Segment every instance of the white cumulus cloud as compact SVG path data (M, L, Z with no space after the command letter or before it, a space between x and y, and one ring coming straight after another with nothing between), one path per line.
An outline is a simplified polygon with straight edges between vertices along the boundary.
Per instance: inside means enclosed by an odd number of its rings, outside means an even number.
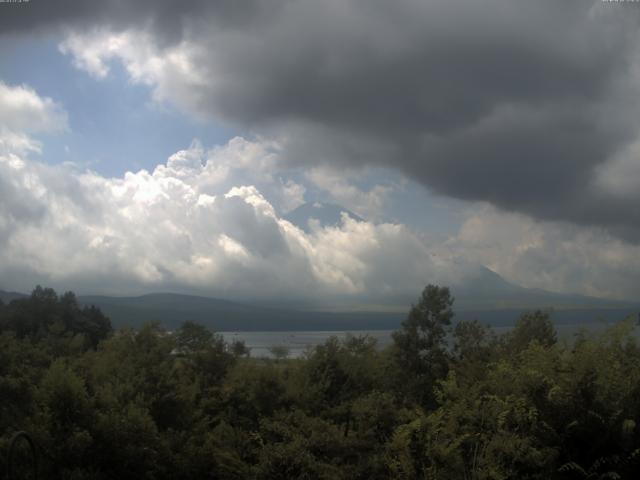
M6 154L13 153L25 154L32 153L41 153L41 144L30 135L34 133L47 132L58 132L68 130L67 114L61 106L48 97L39 96L33 89L26 85L8 85L0 80L0 153Z
M152 90L154 99L159 102L169 101L180 108L197 112L199 102L198 91L211 80L206 72L201 67L197 57L203 54L202 47L186 39L177 45L161 48L150 34L142 29L119 31L113 31L107 28L97 28L88 31L70 32L59 46L60 52L72 56L73 65L98 79L106 78L110 71L110 61L117 60L122 63L132 82L149 86Z
M442 274L431 261L426 247L405 226L357 222L345 216L340 226L317 229L309 235L284 219L255 185L240 185L228 189L220 184L220 169L232 169L240 152L249 148L244 139L235 138L223 147L206 152L198 142L175 154L152 171L127 172L122 178L106 178L91 172L79 172L64 166L53 166L26 159L15 160L15 156L0 155L1 202L0 213L0 267L24 283L13 288L29 288L28 282L39 281L86 291L125 292L176 288L187 289L235 298L346 296L353 295L368 296L412 293L429 279ZM260 158L261 148L251 150ZM284 183L285 188L296 190L292 184Z
M0 82L0 278L13 284L0 287L27 290L37 282L82 292L125 293L159 290L185 290L233 298L292 298L307 299L344 298L376 300L411 298L427 283L456 284L473 265L484 264L513 282L530 287L603 296L632 298L640 295L640 248L599 229L560 222L544 222L479 204L471 205L459 232L444 242L425 241L405 225L390 223L358 222L344 215L340 225L314 228L306 233L282 218L282 214L305 201L308 186L286 177L278 170L280 145L263 138L232 137L226 144L207 149L197 141L174 154L152 171L142 170L111 178L61 165L50 165L33 159L29 154L41 152L41 144L31 135L68 129L66 111L53 100L41 96L27 86L10 86ZM388 186L356 187L349 176L334 170L313 169L303 179L352 210L374 219L391 190ZM633 151L621 158L618 169L602 173L601 180L621 192L635 171ZM136 62L154 61L136 57Z

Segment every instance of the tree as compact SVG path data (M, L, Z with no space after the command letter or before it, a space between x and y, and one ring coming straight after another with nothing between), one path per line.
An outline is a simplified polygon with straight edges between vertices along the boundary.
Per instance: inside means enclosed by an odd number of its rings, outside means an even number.
M210 331L207 327L191 321L185 321L175 334L177 353L187 356L184 362L201 375L202 385L209 387L216 385L223 379L227 371L235 361L234 355L228 351L228 346L221 335Z
M508 349L514 352L518 352L527 348L530 343L535 341L544 347L550 347L557 342L556 332L553 324L550 319L550 312L537 311L524 313L518 320L514 329L506 337Z
M277 360L283 360L287 358L290 354L290 349L288 346L284 345L274 345L269 348L269 350L270 354Z
M246 346L245 340L234 340L230 345L230 349L232 353L235 357L249 357L251 349Z
M393 333L394 349L394 356L400 371L397 377L401 382L400 386L403 392L412 395L419 403L429 406L434 404L433 388L436 381L442 379L446 376L448 368L448 361L446 351L446 341L447 329L450 325L454 314L451 308L454 300L450 294L449 288L432 285L426 285L417 304L412 307L400 330Z
M99 342L107 338L112 333L112 326L109 318L104 315L100 309L92 305L84 308L83 307L82 314L85 320L84 325L85 332L89 339L93 347L96 347Z
M33 291L30 297L13 300L10 304L3 308L0 318L0 330L6 330L13 331L18 338L27 338L35 342L45 340L49 347L58 355L70 351L84 350L97 347L98 343L108 337L112 331L110 320L95 306L80 308L74 293L69 291L59 297L54 290L37 286Z
M452 363L459 381L465 381L474 383L486 375L488 365L491 359L496 356L496 336L490 327L483 325L477 320L471 321L462 321L458 322L453 331L453 336Z
M214 338L214 334L204 326L191 321L185 321L181 326L176 333L176 343L179 349L184 353L193 353L204 350L210 347L215 339Z

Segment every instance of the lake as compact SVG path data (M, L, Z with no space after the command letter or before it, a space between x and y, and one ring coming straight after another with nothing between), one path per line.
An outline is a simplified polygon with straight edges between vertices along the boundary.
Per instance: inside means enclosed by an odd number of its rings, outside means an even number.
M381 349L392 343L391 333L395 330L357 330L355 331L275 331L253 332L219 332L228 343L237 340L242 340L251 351L251 357L271 357L270 347L277 346L285 346L289 348L289 358L300 358L307 349L323 343L333 335L343 340L347 335L362 336L367 335L375 339ZM601 322L585 324L557 324L555 327L560 340L565 339L570 340L579 330L584 329L594 332L601 331L612 324ZM514 327L503 326L492 328L496 334L503 334Z
M391 343L391 334L394 330L360 330L356 331L277 331L255 332L220 332L228 343L237 340L242 340L251 351L251 357L272 357L268 349L273 346L285 346L289 348L290 353L289 358L297 358L301 356L307 348L315 346L323 343L333 335L341 339L345 338L349 333L355 336L361 336L368 335L376 339L379 347L383 348Z

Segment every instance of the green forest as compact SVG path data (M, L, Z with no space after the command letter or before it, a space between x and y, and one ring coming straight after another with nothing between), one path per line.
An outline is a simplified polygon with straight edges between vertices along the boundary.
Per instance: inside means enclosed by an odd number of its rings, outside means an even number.
M109 319L97 308L80 306L73 292L58 295L51 289L37 287L30 296L0 306L0 468L13 467L13 478L33 478L33 466L26 442L17 443L12 462L8 458L12 436L19 431L27 431L37 445L39 478L90 479L616 479L640 478L640 352L633 319L626 319L598 335L584 331L569 339L558 339L549 312L534 311L521 315L513 329L501 336L476 321L455 322L453 296L447 287L426 286L393 338L392 345L381 350L370 337L332 338L298 358L252 358L244 343L230 343L201 325L187 321L172 333L153 323L138 329L112 329Z

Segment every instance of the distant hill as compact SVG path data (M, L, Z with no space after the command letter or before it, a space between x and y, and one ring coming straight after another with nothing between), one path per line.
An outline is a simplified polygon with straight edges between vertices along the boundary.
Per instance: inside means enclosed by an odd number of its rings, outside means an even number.
M456 299L455 304L458 310L466 310L531 308L578 309L593 308L606 309L611 308L618 309L637 308L640 302L633 302L605 299L575 294L568 294L552 292L540 289L526 288L509 282L495 272L481 265L475 272L466 276L459 284L451 286L452 293Z
M1 290L0 291L0 301L1 301L6 304L13 300L26 297L28 296L25 294L20 293L16 292L9 292Z
M310 232L310 222L315 219L323 227L340 225L342 221L342 214L344 213L351 218L358 221L364 221L361 217L342 206L329 203L314 202L316 203L306 203L298 207L282 217L306 232Z
M372 312L311 312L268 308L205 297L167 293L128 297L84 296L77 297L81 304L98 306L111 320L114 326L138 326L149 321L158 321L168 328L176 328L184 321L188 320L200 323L218 331L330 330L394 329L398 326L405 315L395 312L390 313Z
M387 312L326 312L278 309L249 305L211 298L176 294L152 294L135 297L80 296L80 304L98 306L112 321L114 327L129 326L139 326L148 321L158 321L167 328L177 328L183 321L190 320L203 324L217 331L327 331L396 329L405 318L410 306L405 311ZM638 313L637 306L620 306L612 307L580 307L554 310L552 318L556 324L587 324L602 320L613 322ZM495 326L512 326L525 308L479 309L455 309L455 320L476 320Z

